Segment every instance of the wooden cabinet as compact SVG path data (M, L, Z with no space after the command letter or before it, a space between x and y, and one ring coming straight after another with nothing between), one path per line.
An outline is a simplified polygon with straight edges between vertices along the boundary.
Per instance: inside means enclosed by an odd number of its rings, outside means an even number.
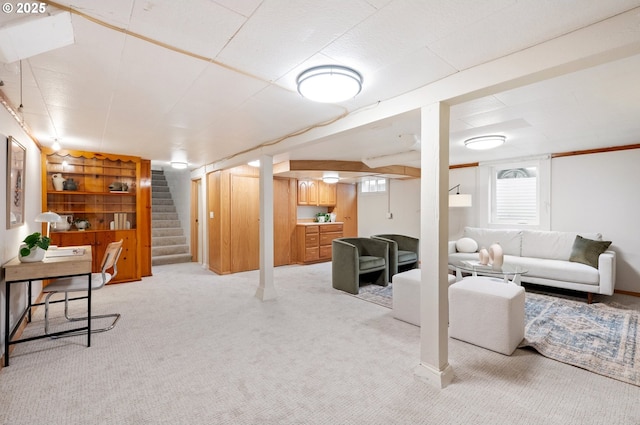
M209 268L216 273L225 274L258 269L260 260L259 219L259 169L247 166L240 166L229 169L216 171L207 174L207 203L210 214L208 220ZM274 265L291 264L291 255L295 241L296 209L296 179L274 178L273 187L274 213Z
M43 147L42 158L42 200L43 210L48 210L77 219L87 220L90 224L89 230L80 231L73 228L65 231L51 231L52 243L60 246L89 245L93 247L93 270L98 273L106 245L110 242L124 239L123 248L118 264L118 275L112 282L140 280L142 276L142 264L150 264L150 244L144 242L144 235L150 235L150 212L149 203L144 200L149 196L141 187L141 180L149 181L150 177L150 167L145 167L147 175L142 174L142 165L149 162L135 157L77 151L62 151L56 152ZM61 187L61 180L65 180L65 185Z
M297 205L314 206L332 206L336 205L337 195L336 184L328 184L321 181L311 180L299 180L298 183Z
M328 223L330 224L298 225L296 230L297 240L297 262L302 264L323 261L329 261L332 257L332 243L333 239L342 237L343 233L343 225L340 223Z
M330 184L319 181L318 184L318 206L335 206L337 198L337 184Z
M358 215L357 206L357 192L355 184L337 183L337 200L332 212L336 214L336 221L343 223L343 233L344 237L358 237L358 226L357 219Z
M117 264L118 272L117 276L111 282L116 283L140 280L138 272L136 250L136 230L98 231L85 230L87 231L75 231L51 232L51 244L63 247L67 246L90 245L92 248L92 271L96 273L100 272L101 264L107 245L112 242L122 239L123 241L122 251Z

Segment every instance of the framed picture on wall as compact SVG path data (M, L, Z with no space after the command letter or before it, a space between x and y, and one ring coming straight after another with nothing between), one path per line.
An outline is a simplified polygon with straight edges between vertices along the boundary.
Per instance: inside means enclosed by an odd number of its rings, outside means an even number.
M6 217L7 229L17 227L24 224L25 180L26 148L10 135L7 139L7 173L6 180L7 184L6 193Z

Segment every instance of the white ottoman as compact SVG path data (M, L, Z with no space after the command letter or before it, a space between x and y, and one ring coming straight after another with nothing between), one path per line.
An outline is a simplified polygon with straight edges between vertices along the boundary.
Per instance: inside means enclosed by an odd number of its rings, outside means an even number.
M525 314L525 292L523 287L514 284L506 283L502 280L486 277L467 277L449 286L449 337L464 341L507 355L511 355L524 338Z
M392 287L393 317L420 327L420 293L421 273L420 269L412 269L407 271L395 274L392 278ZM449 285L455 281L455 276L448 274L448 279Z

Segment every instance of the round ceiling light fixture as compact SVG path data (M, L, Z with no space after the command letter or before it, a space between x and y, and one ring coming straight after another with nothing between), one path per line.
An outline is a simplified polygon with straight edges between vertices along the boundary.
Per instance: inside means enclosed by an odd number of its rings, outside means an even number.
M489 135L487 136L481 136L468 139L464 141L464 144L467 148L475 150L485 150L494 148L499 146L505 143L507 137L500 135Z
M303 97L317 102L328 103L338 103L354 97L361 91L363 79L361 75L356 71L347 67L336 65L323 65L308 69L300 74L296 79L298 91Z
M327 171L323 173L322 181L325 183L330 184L334 184L338 183L339 179L339 173L334 171Z
M171 163L171 167L175 169L185 169L188 167L188 163L187 162L173 161Z

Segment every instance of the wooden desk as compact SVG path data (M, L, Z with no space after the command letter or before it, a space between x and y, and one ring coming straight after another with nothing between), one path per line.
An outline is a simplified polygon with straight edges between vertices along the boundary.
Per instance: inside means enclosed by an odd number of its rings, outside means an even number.
M61 248L49 251L42 262L23 263L16 257L4 264L6 292L5 305L5 340L4 365L9 366L9 346L13 344L60 335L81 330L87 330L87 346L90 347L91 327L91 282L92 260L91 246L77 246ZM87 276L88 287L87 304L88 313L87 326L53 333L40 335L13 341L11 341L16 331L26 316L29 323L31 319L31 310L33 306L43 305L43 303L32 304L31 285L33 281L57 278L72 277L75 276ZM28 282L28 296L27 306L16 322L13 329L10 329L10 290L12 284ZM71 253L72 249L84 249L83 255L53 256L67 250Z

